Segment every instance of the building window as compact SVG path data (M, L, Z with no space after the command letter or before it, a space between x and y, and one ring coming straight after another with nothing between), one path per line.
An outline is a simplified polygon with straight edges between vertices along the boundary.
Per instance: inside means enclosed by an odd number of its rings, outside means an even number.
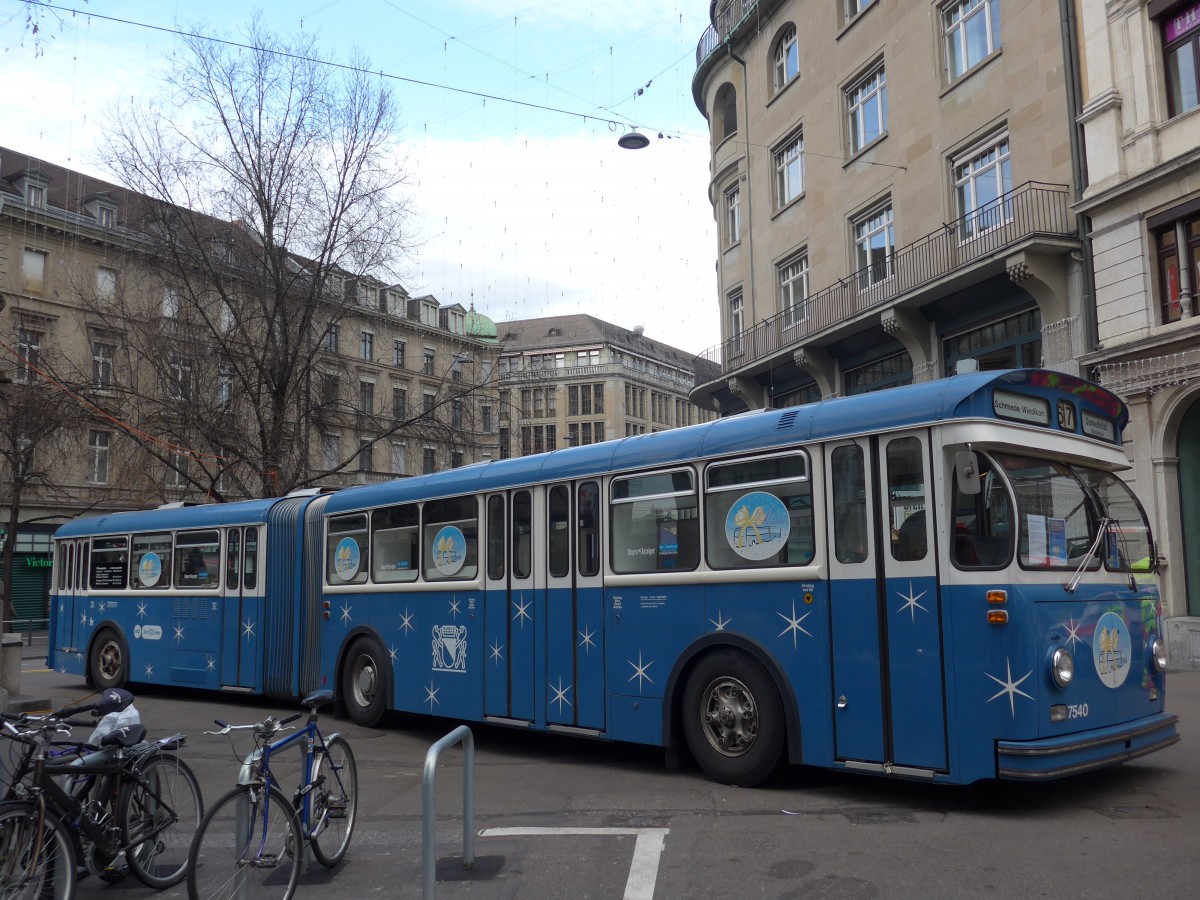
M1200 293L1200 284L1196 281L1200 274L1200 215L1192 218L1170 223L1163 228L1154 232L1156 238L1159 276L1160 320L1162 324L1178 321L1182 313L1181 295L1182 285L1182 274L1186 274L1193 311L1198 307L1196 298ZM1186 244L1180 253L1180 231ZM1185 271L1181 273L1181 265Z
M860 290L866 289L891 277L895 240L892 206L889 202L865 214L853 223L853 227L856 255L856 267Z
M801 195L804 189L804 150L803 133L798 133L773 152L776 177L776 192L777 206L782 207Z
M423 474L433 474L436 470L436 457L435 448L431 447L425 447L423 451Z
M464 456L462 451L454 450L451 454L451 467L456 468L461 467L464 463Z
M572 416L600 414L604 414L604 386L602 382L593 384L573 385L568 386L568 415Z
M324 433L321 438L322 456L323 467L327 470L333 470L340 464L340 435L336 433Z
M102 228L112 228L115 222L115 211L109 207L101 206L97 208L97 219L98 225Z
M481 433L488 434L492 433L493 428L492 421L492 407L488 405L481 406Z
M1163 22L1163 54L1167 70L1168 113L1170 117L1178 116L1200 105L1200 3L1180 11Z
M328 352L335 354L339 352L339 326L336 322L329 325L324 337L324 349Z
M360 381L359 411L364 414L371 415L374 410L374 383L369 381Z
M793 257L778 267L778 280L780 295L780 308L784 315L784 323L785 327L794 325L807 319L808 277L809 272L807 253L805 252Z
M25 248L23 258L23 266L22 271L26 291L40 293L44 290L47 256L46 252L30 248Z
M392 392L392 418L399 421L404 419L406 415L407 397L407 389L399 387L393 387Z
M1039 311L1034 308L947 338L943 341L943 353L947 375L953 374L962 359L974 359L982 370L1025 367L1034 368L1041 366L1041 319Z
M32 183L27 183L26 188L26 201L29 208L42 209L46 208L46 189L44 185Z
M185 452L174 450L169 455L165 482L167 487L176 488L182 488L188 484L189 458Z
M433 375L435 363L435 352L434 348L424 347L422 373L426 375Z
M163 289L162 306L162 315L164 318L177 319L180 313L180 296L177 290L169 287Z
M88 431L88 442L87 482L93 484L107 484L109 476L109 453L111 433L100 431Z
M511 432L509 427L501 427L499 430L499 446L498 450L500 459L506 459L511 458Z
M853 19L875 2L875 0L844 0L844 10L846 22Z
M340 381L338 375L328 374L321 374L321 397L322 403L332 405L338 403L340 392Z
M795 25L788 25L780 37L775 47L773 68L774 78L774 88L777 93L797 76L799 71L798 60L798 52L797 31Z
M464 406L461 400L453 400L451 406L451 427L457 431L461 431L464 424Z
M912 383L912 360L907 350L892 356L846 371L844 378L846 396L860 394Z
M93 366L92 379L93 390L100 391L108 391L114 387L114 367L115 345L104 341L93 341L91 345Z
M741 353L743 349L744 313L742 289L739 289L729 296L729 313L730 345L732 353Z
M171 400L182 401L190 401L192 397L192 364L189 358L180 354L171 354L168 361L168 394Z
M117 273L114 269L102 266L97 268L96 289L97 300L106 301L115 300L117 293Z
M368 438L359 438L359 449L357 459L358 470L362 472L368 472L373 471L373 450L374 442Z
M732 246L740 241L741 223L741 207L740 186L736 184L724 193L725 211L725 226L726 246Z
M368 331L363 331L361 334L361 342L360 346L361 354L361 358L365 361L373 361L374 355L374 350L373 346L374 340L374 335Z
M405 365L405 342L401 340L394 340L393 345L393 365L398 368L403 368Z
M947 76L949 81L955 81L987 58L1000 47L1000 0L959 0L943 8L942 15L944 32Z
M427 422L431 422L435 421L435 395L431 393L423 393L422 421Z
M218 384L217 397L218 407L223 410L227 410L232 403L233 395L233 386L234 374L232 368L226 364L219 367L218 376Z
M714 131L714 146L737 133L737 114L736 91L732 84L724 83L718 90L715 98L712 122Z
M887 102L885 67L881 64L867 75L849 87L846 92L850 149L851 153L856 153L887 134Z
M1008 136L1004 135L982 149L977 149L955 160L953 173L959 214L962 218L961 235L967 239L1010 221L1012 215L1011 201L1005 199L1012 186Z
M399 475L404 475L407 471L407 446L401 442L392 442L391 447L391 466L392 474Z

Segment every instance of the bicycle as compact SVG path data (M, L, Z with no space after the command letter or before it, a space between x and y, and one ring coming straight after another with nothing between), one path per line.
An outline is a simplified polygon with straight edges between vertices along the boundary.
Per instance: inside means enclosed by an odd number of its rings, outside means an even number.
M300 712L279 721L270 715L260 723L236 726L216 719L219 730L204 733L222 736L238 730L253 730L255 748L242 762L237 785L212 806L194 837L190 850L187 883L190 900L220 900L224 898L278 895L283 900L293 897L306 847L325 867L333 867L345 856L352 834L357 810L357 769L349 743L338 733L325 738L318 727L318 708L334 700L331 690L316 691L301 702L309 711L307 723L293 734L276 740L276 736L305 714ZM302 754L300 781L289 802L271 770L272 756L298 743Z
M71 733L72 727L95 724L70 718L89 711L96 717L125 709L134 701L131 693L112 688L96 703L70 706L40 717L23 716L3 719L3 734L26 748L12 767L0 813L0 898L33 897L66 900L73 895L79 865L107 881L121 880L125 870L117 862L123 854L127 866L145 885L162 890L178 883L186 876L187 849L204 815L199 785L189 767L176 754L187 739L181 734L146 743L144 725L124 726L105 736L98 747L75 741L64 743L55 739Z

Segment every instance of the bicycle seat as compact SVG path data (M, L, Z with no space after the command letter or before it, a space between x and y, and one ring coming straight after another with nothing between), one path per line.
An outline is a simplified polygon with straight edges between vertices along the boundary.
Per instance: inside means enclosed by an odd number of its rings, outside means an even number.
M146 726L140 724L135 724L118 728L106 735L100 742L101 747L115 747L130 748L143 741L147 732Z
M326 705L334 699L334 695L332 691L327 689L321 689L313 692L302 700L302 705L311 709Z

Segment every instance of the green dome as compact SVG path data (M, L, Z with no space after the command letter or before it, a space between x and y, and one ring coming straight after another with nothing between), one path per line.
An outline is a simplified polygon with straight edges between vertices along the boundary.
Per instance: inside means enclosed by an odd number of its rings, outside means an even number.
M470 336L485 340L493 341L498 343L498 336L497 327L493 320L483 314L476 311L472 305L465 318L465 333Z

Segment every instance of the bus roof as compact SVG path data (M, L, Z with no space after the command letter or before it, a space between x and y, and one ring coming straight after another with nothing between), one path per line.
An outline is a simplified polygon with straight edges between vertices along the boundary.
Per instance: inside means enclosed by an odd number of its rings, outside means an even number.
M56 539L98 534L117 534L137 531L141 532L177 528L211 528L239 524L264 524L269 510L283 498L274 498L221 503L162 507L151 509L112 513L94 517L76 519L59 527L55 534Z
M995 418L992 391L1013 388L1028 396L1073 395L1085 410L1113 422L1115 444L1128 420L1128 410L1116 395L1090 382L1049 370L1017 369L971 373L849 397L828 399L802 406L747 413L707 423L505 460L487 462L423 476L345 489L332 496L324 512L328 514L418 500L430 496L457 496L522 484L593 476L651 466L681 464L697 458L766 450L798 443L927 424L955 418ZM1058 428L1051 403L1047 408L1047 428Z

